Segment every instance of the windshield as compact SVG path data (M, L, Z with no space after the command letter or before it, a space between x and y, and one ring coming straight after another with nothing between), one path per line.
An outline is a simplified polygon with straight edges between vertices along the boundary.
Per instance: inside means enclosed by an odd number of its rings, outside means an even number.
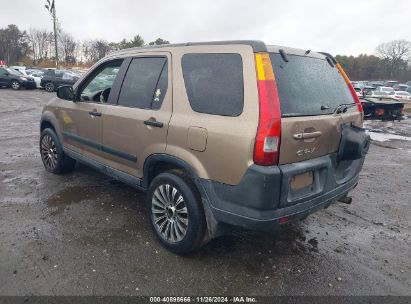
M22 76L23 74L13 69L7 68L6 67L7 72L12 75L18 76Z
M274 71L281 105L281 111L283 116L293 116L312 115L331 114L338 105L355 103L353 98L342 76L336 67L332 67L326 60L316 58L294 55L287 55L289 61L285 62L279 53L270 53L270 57Z

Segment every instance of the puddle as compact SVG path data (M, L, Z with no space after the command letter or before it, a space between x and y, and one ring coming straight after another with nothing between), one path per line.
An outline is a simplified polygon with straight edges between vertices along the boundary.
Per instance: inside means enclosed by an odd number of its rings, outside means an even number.
M59 214L68 206L75 203L79 203L83 201L90 200L96 198L103 191L101 186L94 187L90 186L85 187L75 186L73 187L66 188L50 197L47 201L48 206L52 209L51 212L52 215Z

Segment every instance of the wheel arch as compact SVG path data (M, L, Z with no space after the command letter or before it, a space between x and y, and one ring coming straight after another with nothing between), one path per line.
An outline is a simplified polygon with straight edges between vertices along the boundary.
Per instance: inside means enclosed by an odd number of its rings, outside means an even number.
M60 142L62 143L62 140L60 130L58 126L57 118L50 112L48 111L43 113L40 123L40 134L46 128L51 128L56 134Z
M177 157L165 154L152 154L145 160L143 168L143 187L148 188L152 180L160 173L175 169L182 171L194 180L198 179L198 175L192 166L185 161Z

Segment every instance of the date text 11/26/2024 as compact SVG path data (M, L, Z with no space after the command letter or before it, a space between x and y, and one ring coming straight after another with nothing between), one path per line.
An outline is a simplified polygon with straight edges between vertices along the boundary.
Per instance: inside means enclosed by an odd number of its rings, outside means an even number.
M150 297L150 303L256 303L258 302L255 297L239 296L228 297L224 296L220 297L216 296L207 296L189 297L185 297L172 296L168 297Z

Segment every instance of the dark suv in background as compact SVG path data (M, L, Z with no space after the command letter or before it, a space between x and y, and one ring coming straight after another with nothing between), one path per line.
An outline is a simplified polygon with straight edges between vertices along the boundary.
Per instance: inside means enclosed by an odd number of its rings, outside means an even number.
M63 70L48 69L45 73L42 79L40 84L42 88L44 88L46 91L51 92L55 91L59 86L68 85L72 85L79 79L79 75L71 71Z
M0 68L0 87L10 87L13 89L18 90L22 87L24 87L28 89L33 89L37 87L33 78L29 76L26 76L17 71L13 69L7 68Z

